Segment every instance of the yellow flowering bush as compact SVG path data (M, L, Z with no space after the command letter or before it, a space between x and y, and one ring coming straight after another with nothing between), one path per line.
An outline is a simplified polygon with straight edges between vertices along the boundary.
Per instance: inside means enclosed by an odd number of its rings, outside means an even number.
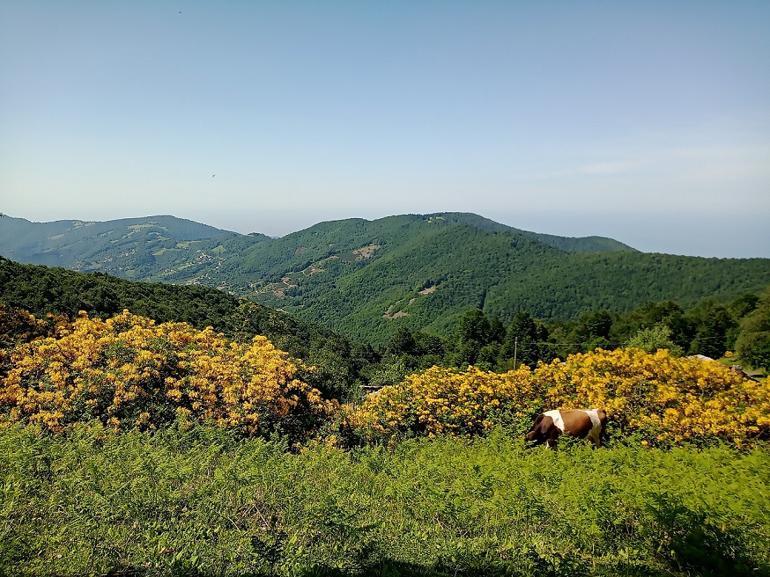
M284 352L277 349L264 337L257 336L249 343L234 343L212 329L198 330L185 323L161 323L125 312L106 320L89 318L84 312L69 326L59 325L56 335L19 345L11 351L8 366L0 387L0 414L5 420L38 423L53 431L59 431L75 421L97 418L112 426L152 428L179 418L239 429L250 435L277 429L291 431L316 424L335 409L335 403L321 399L320 392L295 377L297 368Z
M590 353L570 355L565 362L558 361L539 366L535 372L535 379L546 386L545 405L549 407L603 407L617 428L627 432L637 432L650 442L676 442L709 438L721 438L740 445L751 439L766 436L770 430L770 383L748 380L718 362L696 358L677 358L664 349L650 355L636 348L609 350L598 349Z
M482 434L497 424L531 419L537 412L548 409L601 407L607 411L616 431L637 434L649 444L662 444L720 438L740 445L758 438L767 438L770 431L770 381L748 381L717 362L675 357L663 350L650 354L638 349L620 349L609 351L598 349L592 353L577 354L539 366L533 372L525 368L500 374L471 367L464 371L435 367L408 377L402 383L384 388L367 397L359 406L345 406L343 424L359 438L366 440L392 439L413 434Z
M503 419L509 418L511 410L519 416L530 413L532 406L540 396L532 378L530 369L526 367L504 373L487 372L472 366L465 371L435 366L422 372L410 375L400 384L385 387L366 397L359 406L346 406L343 412L343 426L364 440L371 441L376 439L423 434L430 436L445 433L457 435L482 434L490 430Z
M185 323L161 323L126 312L105 320L81 315L70 323L54 317L41 321L30 315L0 308L0 330L16 339L6 339L0 355L0 421L36 423L56 432L77 421L96 419L116 428L153 428L175 420L210 423L254 435L276 430L295 435L313 429L338 410L337 402L323 399L320 392L298 378L298 366L261 335L245 343L231 341L212 329L198 330ZM539 411L555 408L602 407L608 412L614 430L636 435L648 445L719 439L739 445L770 437L770 380L755 382L717 362L675 357L663 349L653 354L630 348L578 354L530 369L526 367L498 374L471 366L464 370L436 366L410 376L367 397L358 405L346 405L341 413L342 433L364 441L393 440L414 435L481 435L499 424L525 425Z

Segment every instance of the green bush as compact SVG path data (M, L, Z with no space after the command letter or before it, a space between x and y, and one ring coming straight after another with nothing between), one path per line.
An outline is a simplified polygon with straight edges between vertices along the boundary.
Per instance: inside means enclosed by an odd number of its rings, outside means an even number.
M0 431L0 572L9 575L362 575L558 575L562 574L707 575L767 575L770 562L770 452L764 449L742 454L726 448L664 451L627 447L593 451L580 443L559 452L523 449L521 442L500 431L487 438L468 441L446 438L405 442L391 452L375 447L348 452L318 444L292 455L280 441L237 440L225 432L204 428L114 434L94 425L80 426L68 436L47 436L19 425Z
M661 324L657 324L652 327L640 329L628 342L627 346L641 349L649 353L653 353L661 349L666 349L676 356L683 354L683 349L672 341L672 331L667 325Z

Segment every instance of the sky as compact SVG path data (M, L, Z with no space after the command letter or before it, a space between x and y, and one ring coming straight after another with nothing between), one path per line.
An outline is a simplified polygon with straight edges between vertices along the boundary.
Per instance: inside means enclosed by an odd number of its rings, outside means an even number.
M37 221L64 219L97 220L168 213L235 231L282 235L326 219L451 211L474 212L518 228L569 236L608 235L642 250L706 256L770 257L770 1L614 1L339 1L313 2L67 1L0 1L0 212Z

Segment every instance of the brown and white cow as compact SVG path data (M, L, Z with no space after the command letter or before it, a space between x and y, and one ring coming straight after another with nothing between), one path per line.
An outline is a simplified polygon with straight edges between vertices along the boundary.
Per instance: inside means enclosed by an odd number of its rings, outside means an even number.
M550 448L555 448L557 440L562 434L573 437L588 438L596 447L600 447L606 426L607 416L605 411L601 409L580 409L576 410L551 410L538 415L526 436L526 441L531 442L535 445L544 443Z

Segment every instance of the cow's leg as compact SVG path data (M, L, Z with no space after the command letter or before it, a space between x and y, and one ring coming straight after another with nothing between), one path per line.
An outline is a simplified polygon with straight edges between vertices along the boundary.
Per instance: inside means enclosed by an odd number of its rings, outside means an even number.
M557 443L555 438L550 438L546 440L546 446L548 449L555 450L557 449Z

